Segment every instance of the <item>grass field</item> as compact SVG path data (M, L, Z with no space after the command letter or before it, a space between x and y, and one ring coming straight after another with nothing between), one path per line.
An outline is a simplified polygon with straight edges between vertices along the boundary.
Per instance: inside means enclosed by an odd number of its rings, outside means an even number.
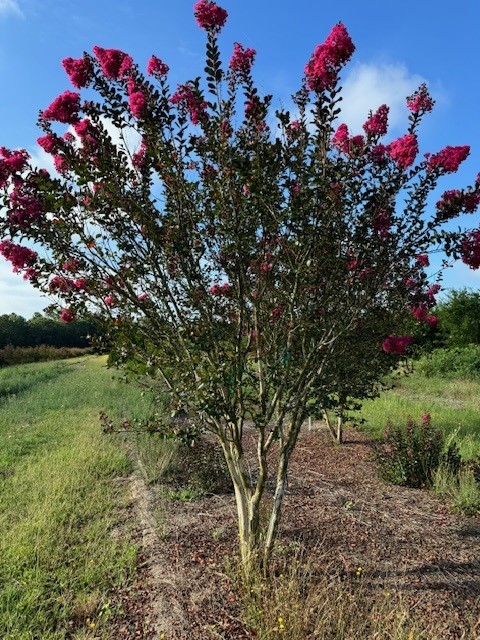
M111 596L117 587L133 578L137 552L128 531L113 535L118 530L122 508L128 499L120 479L131 472L131 462L121 446L119 437L102 433L98 412L105 411L115 422L144 415L149 411L149 401L136 387L124 385L106 367L104 358L85 357L78 359L18 366L0 369L0 635L3 640L108 639L108 621L116 611ZM361 415L366 421L365 428L380 436L388 419L403 425L409 416L419 420L423 412L430 412L434 425L450 433L456 433L463 455L468 459L480 454L480 420L479 407L480 383L429 378L416 375L395 380L393 388L374 401L365 402ZM152 460L152 440L138 439L137 448L151 481L155 480L168 452Z
M131 463L116 441L101 433L98 415L101 409L122 418L145 409L145 401L137 388L125 386L113 379L102 358L87 358L13 367L0 370L0 559L0 637L4 640L21 640L102 637L102 625L112 613L109 598L110 590L130 578L136 559L136 550L127 536L112 536L119 519L119 507L126 499L116 478L129 474Z
M431 415L433 425L448 434L454 435L459 445L462 456L466 459L471 459L480 454L480 383L476 381L435 377L426 377L416 373L412 375L393 379L393 387L379 398L365 401L359 416L365 420L365 427L375 435L381 435L389 419L395 424L404 425L409 417L420 422L422 414L426 412Z

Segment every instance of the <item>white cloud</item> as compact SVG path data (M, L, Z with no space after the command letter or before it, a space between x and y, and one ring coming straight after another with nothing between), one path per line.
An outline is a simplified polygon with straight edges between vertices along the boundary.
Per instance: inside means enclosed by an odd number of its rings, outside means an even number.
M24 18L24 15L20 8L19 4L14 0L0 0L0 18L7 15L16 15L17 17Z
M390 106L389 117L389 131L396 129L405 130L407 123L408 113L405 100L411 94L426 80L419 75L409 73L406 67L400 64L375 63L363 63L355 66L348 72L343 81L342 101L340 105L342 111L338 119L347 124L352 134L363 133L362 126L368 116L369 111L374 111L383 104Z
M0 315L12 313L16 313L27 319L31 317L35 312L42 312L44 308L48 305L50 301L44 297L28 282L24 280L20 274L14 274L10 265L7 261L0 257Z

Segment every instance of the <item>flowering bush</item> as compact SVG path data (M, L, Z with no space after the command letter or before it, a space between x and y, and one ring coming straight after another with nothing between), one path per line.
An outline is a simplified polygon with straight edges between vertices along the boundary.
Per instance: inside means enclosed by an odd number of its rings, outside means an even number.
M252 79L255 52L236 42L224 66L216 39L227 19L227 12L210 0L198 0L194 16L207 37L205 75L170 88L167 63L152 55L145 75L126 52L99 47L77 59L65 58L63 65L74 88L61 94L41 113L39 145L54 157L56 175L28 166L28 153L1 149L0 178L3 205L0 253L36 287L57 295L61 318L68 323L92 308L104 320L113 360L162 381L170 397L172 412L183 407L217 437L235 486L242 557L246 568L261 555L267 565L279 524L289 460L305 417L341 398L370 392L382 374L408 352L412 338L401 329L414 308L426 323L436 295L426 273L429 251L440 246L476 266L480 236L444 232L441 221L479 205L480 179L463 191L470 199L466 205L447 195L432 216L428 209L428 196L442 175L454 171L468 154L468 147L450 147L424 158L418 158L418 132L422 118L434 107L425 85L406 100L410 113L406 133L392 143L381 142L388 133L388 107L382 104L365 122L363 135L351 135L344 123L337 126L340 98L339 73L355 50L345 25L337 23L305 64L303 83L293 98L293 112L277 110L277 128L272 130L271 96L261 96ZM264 532L259 517L269 465L277 464L273 506ZM256 459L247 461L243 441L247 420L259 434ZM136 132L137 142L128 147L124 131ZM25 239L44 249L39 254L21 244ZM270 462L273 444L278 442L278 458ZM80 91L88 86L88 100Z
M378 474L383 479L394 484L418 488L431 485L436 470L441 462L445 439L442 431L433 428L429 413L424 413L419 425L410 418L404 426L396 426L389 422L381 444L376 446L375 453Z

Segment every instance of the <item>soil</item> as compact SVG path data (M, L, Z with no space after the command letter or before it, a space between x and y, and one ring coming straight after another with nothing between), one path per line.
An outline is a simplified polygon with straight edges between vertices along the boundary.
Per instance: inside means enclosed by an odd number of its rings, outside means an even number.
M367 435L351 430L346 431L344 445L335 445L328 432L317 424L313 430L302 432L291 460L279 542L284 548L302 547L311 572L326 570L326 557L331 571L333 558L336 574L350 580L361 566L363 585L373 593L389 591L400 595L415 619L436 626L435 640L468 638L480 640L480 516L466 517L449 510L444 501L428 491L388 485L377 477L372 459L372 444ZM146 484L140 468L131 480L132 516L137 523L137 534L141 555L136 583L116 596L125 613L113 621L112 637L122 639L206 640L210 639L241 640L256 637L243 624L240 597L226 570L226 562L234 564L237 552L235 506L232 492L213 495L189 502L168 501L162 514L160 528L154 514L160 488Z

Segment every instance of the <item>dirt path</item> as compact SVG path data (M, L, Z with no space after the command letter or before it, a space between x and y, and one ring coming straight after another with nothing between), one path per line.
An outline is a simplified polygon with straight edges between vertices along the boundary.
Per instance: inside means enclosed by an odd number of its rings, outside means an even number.
M338 576L351 576L358 567L362 567L365 588L374 593L389 591L399 593L418 619L430 620L434 616L439 639L480 638L480 518L465 518L448 511L442 501L430 492L387 485L378 479L371 461L371 444L364 434L347 431L345 444L340 447L333 444L325 431L313 430L302 434L291 462L280 541L281 545L299 544L304 548L310 570L321 572L333 567ZM132 509L138 524L138 537L144 558L137 583L127 598L133 605L118 629L124 633L117 638L163 638L167 640L242 640L253 637L243 625L237 593L225 571L225 562L232 561L236 552L235 519L233 496L229 494L211 496L191 502L167 502L159 534L156 512L159 498L156 488L146 485L140 470L132 477ZM465 635L477 622L478 635Z

